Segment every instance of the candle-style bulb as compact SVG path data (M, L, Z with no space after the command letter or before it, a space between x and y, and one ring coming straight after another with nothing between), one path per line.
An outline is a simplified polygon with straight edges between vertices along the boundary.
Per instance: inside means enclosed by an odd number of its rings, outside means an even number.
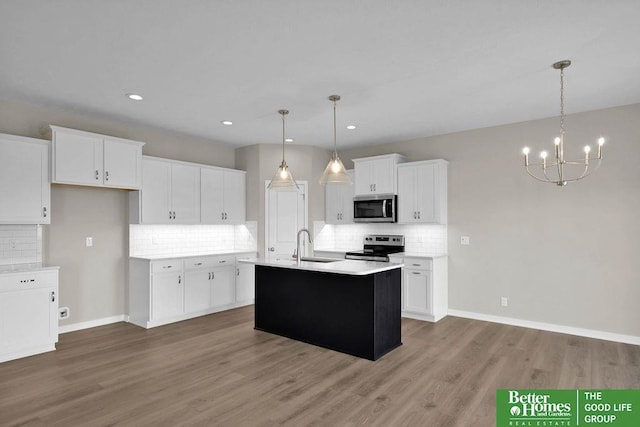
M530 151L529 147L524 147L522 151L522 152L524 155L528 155Z
M554 144L557 146L559 145L561 140L560 141L560 137L556 137L554 140Z
M601 136L598 140L598 145L601 146L605 143L605 139L602 137Z

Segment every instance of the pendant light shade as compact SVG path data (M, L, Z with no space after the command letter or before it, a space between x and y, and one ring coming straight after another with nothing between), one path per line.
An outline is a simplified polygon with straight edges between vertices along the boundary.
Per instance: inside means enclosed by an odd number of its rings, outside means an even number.
M337 153L336 122L336 102L341 99L339 95L331 95L328 99L333 102L334 142L334 151L332 154L331 158L322 175L319 182L323 185L328 184L343 184L348 185L352 184L351 179L347 173L345 168Z
M299 188L289 169L285 159L285 116L290 112L287 110L279 110L278 112L282 117L282 160L274 176L271 180L268 186L268 189L279 190L286 190L295 189L299 190Z

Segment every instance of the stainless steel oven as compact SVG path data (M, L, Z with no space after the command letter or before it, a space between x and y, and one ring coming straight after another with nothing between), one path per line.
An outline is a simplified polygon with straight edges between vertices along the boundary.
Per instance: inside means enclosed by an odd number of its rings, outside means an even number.
M396 212L397 196L393 194L384 194L382 195L374 195L358 196L354 197L354 222L364 223L383 222L397 222Z

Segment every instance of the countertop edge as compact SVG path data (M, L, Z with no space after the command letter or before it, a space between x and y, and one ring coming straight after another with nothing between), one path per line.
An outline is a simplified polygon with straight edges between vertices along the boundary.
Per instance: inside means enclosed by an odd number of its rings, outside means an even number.
M298 266L294 261L286 260L274 261L254 258L252 259L242 259L237 261L240 263L254 264L260 266L316 272L358 276L368 275L404 267L404 263L388 263L364 261L344 260L340 260L329 263L319 263L303 261ZM356 269L356 265L358 267L369 266L365 269ZM352 264L354 263L364 263L362 264Z
M171 255L157 255L145 256L129 256L128 259L134 259L150 261L159 261L173 259L184 259L215 256L235 255L250 254L256 254L258 250L240 250L238 251L232 251L218 252L198 254L188 255L175 254Z
M0 265L0 274L22 273L27 272L41 271L54 270L58 271L61 267L59 266L37 263L32 264L16 264Z

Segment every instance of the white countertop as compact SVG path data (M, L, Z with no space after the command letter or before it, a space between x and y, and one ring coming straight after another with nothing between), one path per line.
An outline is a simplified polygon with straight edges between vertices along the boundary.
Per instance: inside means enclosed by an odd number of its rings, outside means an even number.
M5 273L16 273L34 271L53 270L57 270L61 267L47 264L43 263L24 263L20 264L16 264L0 265L0 274Z
M419 253L403 252L399 252L401 253L397 253L391 254L389 256L390 258L397 257L402 257L421 258L430 259L446 257L449 255L445 254L431 254Z
M230 255L248 254L251 255L256 254L257 251L245 250L223 250L219 251L210 251L205 253L185 254L170 254L152 255L148 255L130 256L131 259L138 259L154 261L159 260L192 258L209 256Z
M352 260L340 260L333 262L323 262L301 261L300 265L297 265L296 261L291 259L275 259L255 258L241 259L237 262L265 266L321 272L351 275L367 275L399 268L405 264L397 263Z

